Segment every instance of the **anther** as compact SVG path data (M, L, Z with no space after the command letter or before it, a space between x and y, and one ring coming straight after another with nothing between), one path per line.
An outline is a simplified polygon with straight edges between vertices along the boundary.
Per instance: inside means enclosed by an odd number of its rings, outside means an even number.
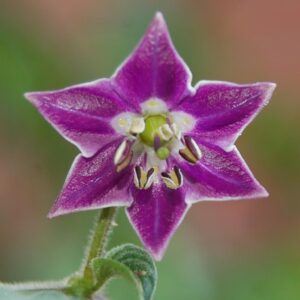
M131 150L126 157L125 157L123 161L120 162L117 166L116 171L119 172L120 172L126 168L131 162L133 156L133 152Z
M126 140L124 140L119 146L116 151L115 153L114 160L114 164L117 165L122 159L124 155L127 150L128 141Z
M168 141L174 136L174 133L170 127L169 124L165 124L159 128L158 132L160 136L163 140Z
M184 144L185 144L185 148L179 150L179 153L183 159L184 158L187 161L193 164L194 164L199 160L201 159L202 155L202 153L198 145L193 138L189 137L190 136L185 136L183 140Z
M136 166L134 169L134 182L135 186L139 189L146 189L150 188L153 183L155 174L155 172L154 168L150 168L146 173L140 166Z
M162 171L161 176L166 186L171 189L177 189L182 186L183 182L183 176L180 170L176 165L170 172L163 172Z
M115 154L114 159L114 163L116 166L117 172L119 172L126 168L130 163L132 159L133 153L131 149L132 144L130 141L126 140L124 140L119 146L116 151Z
M175 137L179 140L181 139L181 132L178 127L175 123L172 123L171 126L171 128L173 132Z
M143 188L146 189L150 188L153 183L154 179L154 177L155 173L154 168L150 168L147 173L146 180L146 182Z

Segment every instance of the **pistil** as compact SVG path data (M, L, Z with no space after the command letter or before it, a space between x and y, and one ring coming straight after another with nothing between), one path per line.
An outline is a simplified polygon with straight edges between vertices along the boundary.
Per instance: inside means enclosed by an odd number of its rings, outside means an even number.
M149 115L144 118L145 126L144 131L139 135L143 143L144 143L149 146L153 147L154 146L154 142L156 135L158 135L161 127L167 124L167 117L164 115Z

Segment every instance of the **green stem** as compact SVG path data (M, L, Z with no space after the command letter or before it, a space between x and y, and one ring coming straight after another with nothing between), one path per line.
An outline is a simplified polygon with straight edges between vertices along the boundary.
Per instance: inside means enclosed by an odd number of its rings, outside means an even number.
M107 244L109 236L112 230L117 209L117 208L113 207L109 207L101 210L97 218L94 229L92 233L90 244L88 248L86 259L84 263L83 273L83 277L89 280L93 280L93 276L92 271L90 265L91 262L94 258L103 256L105 252L105 248Z
M94 228L92 232L90 242L87 248L86 257L83 263L82 269L80 273L74 276L70 277L67 288L64 289L65 293L70 294L74 296L86 298L90 298L91 294L95 291L94 288L95 283L94 280L93 271L91 267L91 262L94 258L99 257L103 257L105 253L105 249L108 241L108 238L112 230L114 223L114 219L116 214L117 208L113 207L109 207L101 210L96 220Z

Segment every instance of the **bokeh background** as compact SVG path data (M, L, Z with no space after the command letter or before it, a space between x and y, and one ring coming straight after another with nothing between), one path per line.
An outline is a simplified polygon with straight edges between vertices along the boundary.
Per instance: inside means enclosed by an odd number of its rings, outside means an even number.
M161 1L139 0L42 0L0 0L0 199L0 281L13 281L58 279L68 275L79 266L88 232L96 212L86 212L48 220L46 215L60 189L77 150L57 134L22 96L25 91L56 89L73 84L110 76L137 43L157 10L164 12L175 45L194 73L194 83L201 79L222 80L240 82L272 81L279 84L270 104L238 140L238 147L258 179L266 186L271 195L268 199L244 201L201 203L194 205L171 243L164 260L158 264L159 282L155 300L203 299L208 300L300 300L300 294L300 133L300 101L299 97L300 61L300 21L299 16L300 4L299 0L209 0L177 0ZM119 224L110 245L131 241L139 243L124 215L120 211ZM106 292L114 299L135 300L134 288L121 280L112 283Z

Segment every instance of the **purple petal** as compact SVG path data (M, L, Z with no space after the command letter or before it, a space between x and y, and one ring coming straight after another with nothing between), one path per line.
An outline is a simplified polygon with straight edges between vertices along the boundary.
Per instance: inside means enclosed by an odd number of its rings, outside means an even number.
M105 146L94 156L90 158L86 158L81 155L77 156L68 175L62 191L51 210L49 214L50 218L60 215L78 211L97 209L112 206L127 206L131 204L129 192L129 186L132 179L132 167L128 167L119 173L116 172L116 168L113 163L113 159L116 149L122 141L120 138Z
M133 103L138 107L140 103L152 97L157 97L167 102L170 107L174 105L181 100L183 96L189 94L191 79L191 72L176 51L169 35L167 26L161 13L157 13L154 19L150 25L146 33L133 53L128 58L123 65L119 68L114 76L116 88L121 95Z
M158 183L146 190L140 190L132 186L132 194L134 199L132 205L127 210L128 216L133 226L146 248L152 253L153 257L157 260L161 259L171 238L172 237L187 211L189 206L185 202L185 190L182 188L175 190L169 189L162 183Z
M199 144L201 150L203 155L199 162L194 165L188 163L178 158L177 163L183 174L184 180L184 184L188 190L187 201L188 203L192 203L203 200L224 200L245 199L264 197L268 196L267 191L259 184L246 164L237 149L234 146L232 151L228 152L225 151L219 147L207 144ZM196 141L198 139L194 137Z
M49 92L38 92L28 93L25 95L29 101L33 103L45 118L60 134L79 148L83 155L89 157L93 155L104 145L115 139L118 135L110 125L111 118L120 113L132 109L125 103L119 97L113 90L109 80L100 80L91 83L69 87L65 89Z
M268 103L274 90L276 85L272 83L261 83L241 85L225 82L202 81L198 85L196 95L187 98L175 109L179 111L184 111L194 116L197 120L193 133L198 135L202 140L212 144L216 144L226 150L230 150L236 139L264 106Z

